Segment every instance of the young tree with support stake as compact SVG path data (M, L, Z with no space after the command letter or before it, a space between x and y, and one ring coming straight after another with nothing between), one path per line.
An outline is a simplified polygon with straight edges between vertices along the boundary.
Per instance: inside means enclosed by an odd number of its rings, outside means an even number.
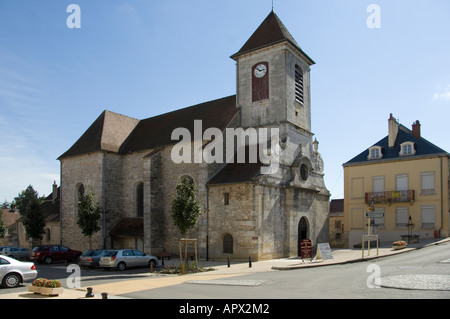
M100 206L96 203L94 194L91 191L86 194L82 194L79 196L78 209L78 218L77 225L81 228L83 235L88 236L89 238L89 249L92 249L92 244L91 239L92 235L102 229L99 225L99 220L101 219L102 213L101 215L102 210Z
M196 194L197 188L193 181L188 178L186 178L178 184L176 188L177 196L174 198L172 208L172 216L174 223L179 230L182 236L183 236L196 226L198 221L199 216L201 213L200 205L198 202ZM185 260L187 264L186 250L185 253ZM181 263L181 254L180 256L180 265Z

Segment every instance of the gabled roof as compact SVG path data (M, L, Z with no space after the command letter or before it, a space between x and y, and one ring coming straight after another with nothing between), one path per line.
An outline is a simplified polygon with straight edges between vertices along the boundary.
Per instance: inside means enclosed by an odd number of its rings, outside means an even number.
M213 127L218 128L223 131L238 111L236 104L236 95L227 97L199 104L143 120L141 120L120 148L120 153L124 154L133 152L146 150L154 148L178 143L178 141L171 139L171 135L174 129L179 128L187 128L191 133L191 137L194 138L194 120L202 120L202 126L203 132L206 128Z
M59 157L58 159L78 155L90 153L98 151L105 151L118 152L121 145L139 122L139 120L126 116L105 110L75 143L72 147Z
M312 65L316 63L303 51L290 33L278 17L273 10L272 10L266 18L247 41L238 52L231 56L231 58L236 59L238 56L255 50L286 41L296 48Z
M139 120L108 111L104 111L69 150L63 154L57 159L100 151L105 151L126 154L133 152L146 150L168 145L176 144L179 141L171 140L171 135L173 130L180 127L186 128L190 131L192 137L194 130L194 120L202 120L202 124L203 130L209 127L214 127L223 130L228 124L238 111L236 104L236 95L227 97L203 103L171 112L142 120Z
M418 138L413 135L411 130L400 124L398 127L398 132L395 143L393 147L388 147L388 142L389 136L387 136L378 142L371 146L380 146L382 150L382 158L369 160L368 157L369 153L369 149L367 149L349 161L344 164L344 166L363 163L377 163L381 161L385 161L397 159L413 159L417 157L431 155L448 155L447 152L428 141L422 137ZM415 147L416 155L400 156L400 145L405 142L413 142Z

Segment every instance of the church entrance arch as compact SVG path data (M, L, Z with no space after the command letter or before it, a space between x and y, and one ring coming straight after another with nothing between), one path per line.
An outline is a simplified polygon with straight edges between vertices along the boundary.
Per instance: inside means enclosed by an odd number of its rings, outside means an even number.
M304 239L308 239L309 235L309 224L307 219L305 218L307 217L302 217L299 222L298 227L298 256L301 256L301 241Z

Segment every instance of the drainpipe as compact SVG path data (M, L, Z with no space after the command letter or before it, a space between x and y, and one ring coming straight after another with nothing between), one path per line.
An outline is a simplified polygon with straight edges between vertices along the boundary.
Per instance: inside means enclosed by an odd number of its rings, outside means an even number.
M103 244L103 248L106 249L106 201L105 197L106 193L105 187L106 183L106 156L106 152L103 152L102 167L102 212L103 216L102 221L102 230Z
M210 186L206 185L206 261L209 261L209 187Z
M444 197L443 190L443 157L440 157L440 178L441 196L441 220L439 232L439 237L441 237L441 232L443 228L443 213L444 215L443 208L443 201Z

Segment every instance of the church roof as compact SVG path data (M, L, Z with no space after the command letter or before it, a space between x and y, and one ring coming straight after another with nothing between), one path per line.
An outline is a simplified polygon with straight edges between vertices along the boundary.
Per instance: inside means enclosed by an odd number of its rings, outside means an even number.
M241 146L240 150L235 152L234 157L233 163L227 163L210 178L207 183L209 185L213 185L228 184L237 183L250 182L260 175L261 168L263 165L258 157L256 163L252 163L250 160L250 148L247 144L246 146ZM241 163L239 163L238 158L238 152L245 152L245 160Z
M105 110L93 123L85 132L70 148L57 159L73 156L90 153L98 151L103 151L118 152L120 147L139 121L139 120L126 116Z
M286 41L292 45L303 55L308 59L311 64L316 64L300 47L293 37L273 10L272 10L266 18L247 41L238 52L230 57L234 59L238 56L255 50Z
M393 147L389 147L388 142L389 136L387 136L373 145L374 146L380 146L382 151L382 159L368 159L369 149L367 149L343 165L346 166L354 164L369 163L378 163L381 161L385 161L399 159L410 159L421 156L440 155L448 155L447 152L421 137L420 138L413 136L412 131L399 123L397 136ZM405 156L400 155L400 145L405 142L414 142L415 155Z
M223 130L239 110L236 106L236 95L227 97L203 103L146 119L139 120L108 111L104 111L69 150L62 154L58 159L100 151L106 151L127 154L132 152L141 151L168 145L176 144L179 141L171 140L172 131L176 128L186 128L190 131L192 137L194 130L194 120L202 120L202 128L215 127Z
M178 143L178 141L171 139L172 131L177 128L187 128L191 133L192 139L194 135L194 120L202 120L202 126L203 130L210 127L218 128L221 130L225 129L228 124L238 111L236 104L236 95L227 97L203 103L164 114L146 119L140 121L120 149L120 153L127 153L145 150Z

